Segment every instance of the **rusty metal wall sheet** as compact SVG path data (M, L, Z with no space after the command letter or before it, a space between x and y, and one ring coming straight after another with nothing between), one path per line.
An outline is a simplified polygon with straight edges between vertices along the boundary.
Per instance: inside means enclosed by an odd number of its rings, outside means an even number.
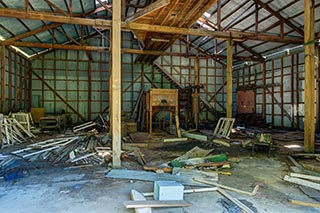
M254 113L255 111L255 92L252 90L248 90L244 91L238 91L237 94L237 113Z

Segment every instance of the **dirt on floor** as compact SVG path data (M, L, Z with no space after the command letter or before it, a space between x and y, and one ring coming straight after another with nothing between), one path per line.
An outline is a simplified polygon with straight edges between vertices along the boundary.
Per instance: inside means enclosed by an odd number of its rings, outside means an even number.
M77 168L73 168L63 164L53 165L44 160L29 162L20 159L9 169L1 170L2 178L0 182L0 212L20 213L55 212L85 213L90 212L126 213L135 211L125 208L123 202L129 200L131 188L142 192L153 192L153 182L138 180L106 178L107 165L100 165ZM260 149L251 156L251 146L244 148L239 144L235 143L231 147L213 146L214 150L212 154L226 153L231 164L230 168L225 168L218 170L226 174L219 174L219 184L225 185L250 192L259 184L259 189L255 195L251 196L226 190L233 198L237 199L247 206L254 212L320 212L317 208L294 205L289 202L290 199L314 203L318 202L304 193L299 186L284 181L283 177L290 172L290 163L284 154L278 154L276 150L268 158L266 150ZM193 205L189 207L179 208L154 208L152 212L192 213L202 213L213 212L234 213L243 212L239 207L216 191L212 192L205 192L185 194L184 199ZM202 142L196 141L162 144L152 144L147 148L139 148L148 165L156 166L170 161L195 147L206 148ZM122 167L135 170L143 170L142 166L132 156L122 160ZM190 186L185 186L185 189L190 189ZM4 149L2 153L9 153Z

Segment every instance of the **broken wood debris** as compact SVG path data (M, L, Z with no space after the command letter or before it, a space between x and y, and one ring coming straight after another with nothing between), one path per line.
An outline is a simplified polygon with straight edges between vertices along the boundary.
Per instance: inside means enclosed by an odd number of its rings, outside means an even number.
M296 205L305 206L317 208L320 208L320 204L318 203L313 203L307 202L296 200L294 200L290 199L289 202Z
M201 141L207 141L208 139L209 138L205 135L197 134L186 132L182 133L182 136L185 137L198 140Z
M29 131L14 118L10 118L1 114L0 115L0 148L2 148L13 145L17 143L21 143L25 142L29 139L31 138L35 138L36 136Z
M243 210L248 213L256 213L240 201L238 199L234 198L229 194L222 189L220 188L218 188L217 191L222 195L227 198L234 203Z
M154 166L145 166L143 167L145 171L152 171L158 173L172 173L173 169L170 167L164 167L162 168Z
M312 188L318 190L320 190L320 185L319 183L315 183L311 181L305 180L299 178L288 176L290 175L285 175L283 179L288 182L293 183L304 186Z
M251 196L255 196L259 188L259 185L256 185L252 192L249 192L238 189L228 186L224 185L209 181L198 179L194 178L193 180L197 182L198 182L206 184L215 186L221 188L236 192L247 195Z
M54 164L64 163L68 163L76 165L84 165L89 164L96 165L100 165L105 163L105 155L99 155L102 145L101 138L95 135L95 132L90 132L85 136L79 136L56 138L49 139L42 141L36 143L30 144L26 147L22 149L11 152L12 155L31 161L40 160L46 160Z
M146 199L143 194L137 191L132 189L131 192L131 199L134 201L145 201ZM135 213L151 213L152 211L153 210L149 207L145 207L147 208L135 208Z
M216 155L211 155L204 157L193 158L184 160L180 160L174 159L176 160L171 161L171 165L174 167L179 167L190 166L199 164L203 164L211 162L223 162L227 160L227 158L226 154L220 154Z
M99 124L95 123L97 122L90 121L89 122L82 124L81 124L77 126L73 127L73 132L75 132L75 133L80 131L87 130L89 129L87 128L91 128Z
M297 173L290 173L290 176L293 177L305 179L313 181L320 181L320 177L318 176L308 175Z
M217 124L213 133L214 136L220 138L224 138L229 139L230 134L234 124L235 120L234 118L220 118Z
M179 142L188 141L188 138L184 137L179 137L181 138L164 138L163 137L162 142L166 143L171 142Z

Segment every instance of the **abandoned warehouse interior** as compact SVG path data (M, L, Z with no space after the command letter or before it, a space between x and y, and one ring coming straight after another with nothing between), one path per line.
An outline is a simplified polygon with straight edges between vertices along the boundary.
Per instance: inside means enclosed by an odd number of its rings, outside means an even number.
M317 212L320 207L320 30L320 0L120 0L116 1L106 0L0 0L0 92L0 212L198 212Z

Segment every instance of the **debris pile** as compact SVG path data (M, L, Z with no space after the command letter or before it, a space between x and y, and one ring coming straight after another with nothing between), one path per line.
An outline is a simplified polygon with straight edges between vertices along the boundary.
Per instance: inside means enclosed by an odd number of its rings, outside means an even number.
M0 148L2 148L16 144L25 142L29 139L31 138L35 138L36 136L29 131L31 130L28 130L20 123L14 118L10 118L1 114L0 115Z
M106 152L110 155L111 151L105 150L101 156L101 149L97 149L105 144L104 143L101 138L96 135L96 132L91 132L84 136L79 136L63 137L50 139L36 143L30 144L25 148L11 152L12 155L31 161L40 160L46 160L54 164L64 163L76 165L100 165L105 162Z

